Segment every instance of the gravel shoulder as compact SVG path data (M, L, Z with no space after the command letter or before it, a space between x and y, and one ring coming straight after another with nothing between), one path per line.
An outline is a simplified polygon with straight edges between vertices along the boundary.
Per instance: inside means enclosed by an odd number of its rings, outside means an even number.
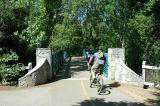
M153 88L143 89L145 88L137 86L125 84L121 84L121 86L117 88L119 89L119 90L133 97L138 100L142 103L144 103L148 105L157 106L159 105L160 106L160 100L159 102L160 94L160 90Z

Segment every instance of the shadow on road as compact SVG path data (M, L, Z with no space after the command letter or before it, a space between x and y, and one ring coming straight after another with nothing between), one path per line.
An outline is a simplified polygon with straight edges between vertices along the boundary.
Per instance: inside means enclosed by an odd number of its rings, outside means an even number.
M71 76L75 75L77 72L86 71L87 69L87 63L85 59L82 59L78 60L72 60L71 63L70 68L70 72Z
M105 99L95 99L93 100L87 100L80 102L75 105L72 106L147 106L145 104L136 102L105 102Z
M155 106L160 106L160 91L158 92L154 92L151 94L156 96L156 99L147 99L146 102L150 104L153 104Z
M120 86L119 82L115 82L108 84L104 84L101 92L100 95L108 95L112 92L110 90L113 88L119 87Z
M87 63L86 59L85 59L81 57L73 57L73 59L72 57L69 63L69 64L66 65L62 67L63 68L59 70L57 74L56 72L56 76L54 76L53 80L49 82L48 83L57 81L62 79L66 79L70 78L75 75L79 74L80 72L88 70L87 69Z
M107 86L112 88L116 88L120 86L120 83L118 82L112 82L114 83L107 84Z
M113 83L105 84L104 84L101 91L99 95L107 95L111 94L111 90L114 88L116 88L120 86L119 82L111 82ZM93 84L92 88L97 88L96 84L95 87Z

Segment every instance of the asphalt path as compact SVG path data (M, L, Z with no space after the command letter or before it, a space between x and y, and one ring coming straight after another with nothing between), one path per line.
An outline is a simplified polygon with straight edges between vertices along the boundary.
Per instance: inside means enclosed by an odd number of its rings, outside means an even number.
M70 70L71 78L60 79L51 83L29 88L23 88L8 90L1 90L0 93L0 106L145 106L137 100L129 95L125 94L125 93L120 91L118 88L121 85L117 83L114 83L106 79L104 79L104 92L99 95L97 92L97 88L96 87L90 88L89 85L89 78L90 72L85 69L87 69L86 62L82 57L73 57L71 63Z

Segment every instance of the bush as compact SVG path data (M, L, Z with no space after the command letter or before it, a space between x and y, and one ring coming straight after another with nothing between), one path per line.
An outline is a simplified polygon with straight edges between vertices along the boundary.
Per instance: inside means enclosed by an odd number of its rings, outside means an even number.
M23 77L24 72L24 68L25 69L23 64L19 63L17 64L15 64L8 67L9 66L3 65L0 67L0 74L1 82L7 82L14 81L18 81L18 77L19 79L22 75Z
M0 82L4 83L7 82L14 81L18 81L18 77L19 78L25 74L24 72L25 68L23 64L22 63L18 63L18 58L19 58L17 54L16 53L11 51L11 49L8 53L4 53L7 51L3 49L1 49L0 52L1 52L0 57L0 65L1 63L0 68Z

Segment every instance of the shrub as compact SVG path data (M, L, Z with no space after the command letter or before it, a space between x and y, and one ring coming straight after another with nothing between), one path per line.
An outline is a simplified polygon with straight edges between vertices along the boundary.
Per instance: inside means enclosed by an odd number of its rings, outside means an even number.
M18 77L19 78L24 75L24 72L25 68L23 64L22 63L18 63L18 58L19 58L17 54L16 53L11 51L11 49L8 53L4 53L7 51L3 49L0 49L0 54L1 52L0 57L0 65L1 63L0 68L0 82L4 82L2 83L13 81L18 81Z

